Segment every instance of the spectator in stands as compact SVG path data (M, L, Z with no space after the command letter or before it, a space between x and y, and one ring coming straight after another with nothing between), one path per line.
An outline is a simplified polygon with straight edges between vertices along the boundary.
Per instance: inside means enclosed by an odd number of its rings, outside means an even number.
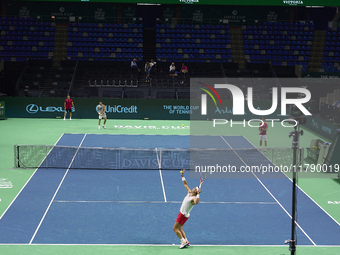
M131 69L137 69L138 71L137 60L135 57L131 62Z
M169 75L172 76L177 76L177 74L175 64L176 63L172 62L169 68Z
M24 93L25 97L32 97L32 95L29 91L29 86L25 86L25 88Z
M152 72L155 67L156 70L157 66L156 68L156 63L152 58L150 62L146 62L145 67L145 72L147 72L146 68L147 70L147 65L149 64L152 69L151 68Z
M152 67L150 62L147 62L145 66L146 78L146 82L150 82L151 78L150 79L150 74Z
M181 68L180 73L188 73L188 69L186 65L184 64L186 63L182 63L182 67Z

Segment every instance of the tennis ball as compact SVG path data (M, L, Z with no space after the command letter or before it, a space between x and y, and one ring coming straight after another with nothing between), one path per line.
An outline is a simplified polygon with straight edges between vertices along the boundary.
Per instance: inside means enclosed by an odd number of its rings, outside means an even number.
M182 124L182 128L183 127L186 125Z
M181 174L183 174L183 171L180 171Z

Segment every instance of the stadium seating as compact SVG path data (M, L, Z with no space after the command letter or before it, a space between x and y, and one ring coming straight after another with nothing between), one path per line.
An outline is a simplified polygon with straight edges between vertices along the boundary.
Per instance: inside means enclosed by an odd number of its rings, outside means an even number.
M1 36L0 47L0 58L6 61L26 61L27 58L34 59L48 59L53 58L55 29L55 23L47 22L37 22L34 18L10 17L0 17L0 32Z
M229 26L225 25L182 25L156 24L156 56L158 62L163 61L170 62L175 61L196 62L224 62L231 61L231 45L229 31Z
M338 28L338 31L332 31L329 27L327 32L323 57L323 61L321 69L322 69L326 72L340 72L339 61L340 63L340 28Z
M309 58L314 28L314 23L310 22L263 22L261 26L243 26L242 29L245 57L248 62L255 63L264 63L270 61L273 66L289 66L302 65L305 70L308 66Z
M136 58L140 60L143 58L143 28L141 24L112 24L104 23L106 24L98 23L70 23L68 29L67 57L69 60L96 61L127 61Z

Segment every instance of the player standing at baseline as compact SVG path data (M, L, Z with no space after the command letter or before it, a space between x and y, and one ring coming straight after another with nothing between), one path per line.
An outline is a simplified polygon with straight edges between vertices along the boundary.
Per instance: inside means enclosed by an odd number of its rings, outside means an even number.
M189 187L188 188L187 182L184 176L185 169L182 169L181 174L182 179L184 186L186 189L188 193L184 199L181 206L180 211L173 227L173 229L176 234L180 239L182 244L178 247L181 249L191 245L190 244L186 237L185 233L183 230L183 226L184 224L188 219L190 215L190 211L192 210L193 206L199 203L199 194L201 193L201 189L197 187L193 188L191 191Z
M64 104L64 111L65 109L64 116L64 121L65 121L67 113L68 112L69 112L70 118L71 121L72 119L72 106L74 111L75 109L75 107L73 101L70 97L70 95L67 95L67 99L65 99Z
M105 113L106 108L105 105L102 104L102 101L99 101L99 105L97 107L97 113L99 114L98 129L100 129L100 127L101 119L104 118L103 128L106 129L105 125L107 120L106 111Z
M266 152L267 142L267 135L266 131L268 130L268 125L265 121L265 119L266 118L262 117L262 121L259 126L259 130L260 132L259 136L260 144L260 148L262 145L262 141L264 141L265 145L265 150Z

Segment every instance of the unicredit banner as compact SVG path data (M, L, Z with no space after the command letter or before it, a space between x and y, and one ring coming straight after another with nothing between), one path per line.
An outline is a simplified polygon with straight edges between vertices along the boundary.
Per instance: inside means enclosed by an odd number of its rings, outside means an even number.
M102 101L106 108L107 117L111 119L117 118L122 119L140 119L144 118L159 119L189 119L190 111L185 108L190 108L189 104L189 100L170 100L148 99L104 99ZM64 102L65 98L45 98L23 97L3 97L2 100L6 102L6 116L10 118L53 118L64 115ZM81 118L86 119L99 118L96 109L99 103L100 98L72 98L75 106L75 110L73 110L73 118ZM195 110L199 110L198 105Z
M194 116L199 120L207 120L207 116L201 115L201 103L199 99L195 105L190 105L190 100L148 99L105 99L101 99L106 108L107 117L112 119L116 118L121 119L140 119L145 118L171 120L188 120ZM63 116L64 112L64 98L45 98L23 97L5 97L2 99L6 104L6 116L10 118L54 118L58 116ZM99 118L96 109L99 103L99 98L72 98L75 106L75 112L73 109L73 118L81 118L86 119ZM208 100L208 109L210 116L216 119L230 118L233 114L233 103L231 100L225 103L219 108L214 107L213 102ZM259 101L255 104L257 109L261 110L270 108L271 101ZM234 119L251 119L253 115L245 104L245 116L240 116ZM272 118L281 119L285 117L280 114L280 107L271 115Z

